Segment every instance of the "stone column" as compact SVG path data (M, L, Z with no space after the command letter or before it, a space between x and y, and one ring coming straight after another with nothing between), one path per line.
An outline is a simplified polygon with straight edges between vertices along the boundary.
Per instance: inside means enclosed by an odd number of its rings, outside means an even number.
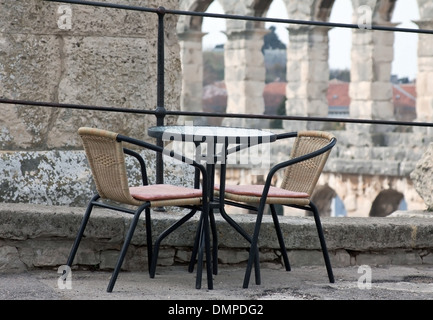
M189 30L182 33L178 34L182 67L182 92L180 106L182 111L201 112L203 111L202 105L203 87L203 64L202 41L202 37L206 34L198 31ZM178 120L179 124L183 124L194 120L194 125L207 124L206 118L200 117L181 116Z
M268 31L264 29L255 29L253 30L244 30L240 31L234 30L228 32L228 39L225 45L225 82L228 96L227 103L227 113L256 114L264 114L264 103L263 94L265 83L265 74L264 57L261 49L263 45L263 37ZM246 119L224 118L223 125L237 126L255 128L268 128L268 121L253 119Z
M433 52L432 35L426 34L419 34L418 47L418 70L416 82L417 100L416 105L417 121L422 122L432 122L433 116ZM433 28L433 21L424 21L415 21L420 29L429 29Z
M351 99L350 110L350 118L357 119L373 119L394 120L394 108L392 98L392 84L390 80L393 55L394 33L392 32L358 29L353 31L351 55L351 82L349 88L349 94ZM347 124L348 130L367 130L370 132L385 131L390 131L394 128L388 125L368 125L368 130L366 125L352 124ZM392 24L383 22L382 24L392 25Z
M287 62L286 115L303 116L328 117L328 105L326 97L329 79L328 50L328 28L319 28L302 26L289 29L289 45L287 51ZM291 131L303 130L307 128L312 129L320 129L323 124L316 122L283 121L284 128Z

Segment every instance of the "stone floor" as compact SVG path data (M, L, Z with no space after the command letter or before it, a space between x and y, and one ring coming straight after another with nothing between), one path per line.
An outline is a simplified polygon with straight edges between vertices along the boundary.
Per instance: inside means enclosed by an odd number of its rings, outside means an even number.
M155 278L150 279L147 272L121 272L111 293L106 292L111 272L73 271L70 283L59 282L60 274L55 270L43 270L12 274L0 274L0 299L5 300L145 300L184 301L184 303L200 300L217 301L230 300L255 301L270 300L274 301L285 300L433 300L433 267L418 265L408 266L354 267L334 268L335 283L329 283L324 267L306 267L294 268L289 272L275 266L264 264L261 269L262 285L255 285L253 273L248 289L241 288L245 269L241 266L222 266L218 274L214 276L214 290L207 289L206 275L203 276L203 285L201 289L195 289L195 273L189 273L184 265L158 268Z

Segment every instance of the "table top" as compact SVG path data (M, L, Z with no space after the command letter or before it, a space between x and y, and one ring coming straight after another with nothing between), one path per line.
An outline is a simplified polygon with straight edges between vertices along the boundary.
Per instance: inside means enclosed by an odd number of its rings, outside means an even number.
M157 138L161 138L164 140L189 141L193 142L200 141L207 141L211 138L216 142L224 142L224 139L229 138L231 143L246 143L252 140L256 141L257 143L274 142L276 139L276 134L269 131L258 129L233 127L217 126L176 126L155 126L148 129L149 136Z

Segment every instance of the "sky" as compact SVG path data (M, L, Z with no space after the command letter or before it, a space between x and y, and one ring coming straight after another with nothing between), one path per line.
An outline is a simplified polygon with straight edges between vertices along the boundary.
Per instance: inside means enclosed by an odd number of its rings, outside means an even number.
M394 59L392 65L392 73L401 78L407 77L412 80L416 78L417 68L417 51L418 35L410 33L401 33L395 33ZM329 64L331 69L350 69L350 59L351 37L352 29L339 28L335 28L329 31ZM391 22L398 23L395 27L418 29L417 25L411 21L419 20L418 6L416 0L397 0L396 5ZM208 33L203 39L203 46L204 50L208 50L219 44L226 42L226 36L222 33L226 28L224 19L203 18L203 22L202 31ZM350 1L346 0L336 0L330 18L330 22L352 24L352 14L353 10ZM266 17L285 19L289 19L283 3L282 0L273 0ZM288 45L288 32L282 24L278 24L266 23L264 27L269 28L272 24L277 28L276 31L281 41ZM213 13L224 13L222 8L218 2L214 1L206 12Z

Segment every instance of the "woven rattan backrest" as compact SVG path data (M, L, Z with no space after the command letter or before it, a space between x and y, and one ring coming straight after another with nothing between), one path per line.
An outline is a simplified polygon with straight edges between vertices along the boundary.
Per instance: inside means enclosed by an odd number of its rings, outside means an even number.
M112 200L127 204L136 205L142 204L142 202L136 200L130 195L126 170L125 159L122 143L116 139L118 134L110 131L92 128L83 127L77 130L83 142L84 148L92 173L98 194L103 198Z
M311 196L327 160L332 147L329 150L315 157L295 164L290 166L285 169L284 176L281 187L288 190L307 193ZM296 138L292 148L290 157L291 159L308 154L324 147L329 144L331 140L334 136L330 133L319 131L301 131Z

